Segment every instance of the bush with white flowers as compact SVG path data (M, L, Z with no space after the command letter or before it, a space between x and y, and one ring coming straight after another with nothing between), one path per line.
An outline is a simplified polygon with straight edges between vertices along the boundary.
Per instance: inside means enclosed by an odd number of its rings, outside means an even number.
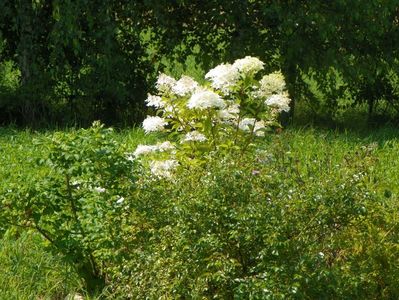
M237 60L232 64L222 64L209 71L205 76L207 82L201 85L192 78L184 75L178 80L164 74L159 75L156 85L157 93L153 95L149 94L146 102L148 107L153 107L156 111L156 116L148 116L143 122L143 127L146 133L157 132L163 132L167 134L170 141L155 145L139 145L130 158L140 160L147 165L155 177L171 177L175 168L182 164L194 164L203 162L205 154L212 152L235 151L243 153L249 149L255 142L257 138L264 136L271 126L279 126L277 119L278 114L284 111L288 112L290 100L283 75L279 72L272 73L261 77L260 73L264 68L264 63L257 58L248 56Z

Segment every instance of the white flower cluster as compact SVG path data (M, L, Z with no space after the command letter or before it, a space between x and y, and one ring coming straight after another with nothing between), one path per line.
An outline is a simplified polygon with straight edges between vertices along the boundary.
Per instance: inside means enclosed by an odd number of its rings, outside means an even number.
M145 101L147 104L147 106L151 106L157 108L161 108L165 107L165 103L162 98L162 97L155 95L148 94L147 99Z
M172 91L177 95L181 96L185 96L192 93L197 89L198 85L198 83L192 78L188 76L182 76L174 85L172 88Z
M223 91L224 93L228 93L232 87L234 87L240 77L240 75L237 68L230 64L221 64L208 72L205 76L205 78L210 80L213 88Z
M238 59L234 62L233 67L237 69L243 74L247 75L250 74L254 74L261 70L263 70L264 66L264 63L257 58L256 57L246 56L246 57L242 59Z
M244 118L239 122L238 127L242 130L248 132L252 132L257 136L264 136L264 129L266 128L265 124L266 123L262 120L259 121L254 118Z
M175 160L164 160L160 161L158 160L154 160L150 162L150 167L151 173L155 176L159 178L168 178L172 177L172 173L174 169L178 166L178 162Z
M187 133L186 133L182 140L181 141L182 143L187 142L196 142L194 141L203 142L207 140L207 139L205 135L197 131L192 131Z
M165 74L160 74L156 83L157 93L148 95L146 102L147 106L155 108L158 116L149 116L142 122L145 133L161 131L173 135L174 140L181 141L175 145L169 142L159 143L155 145L139 145L129 159L138 159L149 167L152 173L156 178L165 177L171 177L175 168L180 164L176 159L183 157L184 151L191 157L207 151L216 151L231 144L234 149L241 147L238 143L245 143L250 140L246 136L264 136L270 124L275 124L277 113L290 111L290 99L287 92L284 77L279 71L263 76L261 80L257 80L258 72L264 69L264 63L256 57L247 56L236 60L231 64L227 63L220 64L205 74L208 84L202 85L189 76L183 76L177 80Z
M254 93L256 98L265 99L265 104L274 109L278 112L282 112L283 111L287 112L291 109L289 105L291 101L286 90L286 84L283 75L279 72L275 72L264 76L260 81L260 85L259 90Z
M157 151L162 152L172 151L176 148L175 147L171 142L168 141L164 141L166 142L155 144L157 145L138 145L136 149L133 154L133 155L136 159L137 157L153 153Z
M168 124L167 123L164 118L163 118L156 116L147 116L147 117L143 122L143 127L146 133L160 131L164 130L164 126Z
M260 87L259 92L260 90L261 95L267 98L274 94L280 94L284 92L286 88L286 84L284 78L284 76L279 72L275 72L264 76L263 77L260 81Z
M218 116L224 124L231 124L232 121L238 119L240 111L240 107L239 104L233 104L223 109L218 112Z
M156 88L162 93L168 92L172 90L172 89L176 83L176 80L173 78L165 74L161 73L158 77L158 79L156 84Z
M210 70L205 76L205 78L211 81L212 87L216 89L221 91L226 94L229 94L240 78L244 76L253 75L264 68L264 63L257 58L248 56L242 59L238 59L232 64L222 64Z
M290 108L290 106L289 105L291 100L290 99L286 93L281 93L283 94L275 94L269 97L265 102L265 104L273 108L277 109L278 112L283 112L281 111L289 112Z
M209 90L202 90L193 94L189 100L187 106L191 109L197 109L201 110L209 108L224 108L226 105L224 100L217 94Z

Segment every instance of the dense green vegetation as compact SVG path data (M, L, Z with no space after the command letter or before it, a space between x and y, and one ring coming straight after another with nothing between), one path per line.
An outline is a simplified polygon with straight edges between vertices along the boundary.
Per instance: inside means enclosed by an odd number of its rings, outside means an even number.
M265 138L255 155L237 160L233 157L211 160L205 169L184 170L173 182L138 180L134 190L110 183L105 197L82 186L78 193L84 193L88 206L81 206L79 222L94 235L89 239L72 233L74 227L61 227L70 232L51 232L54 239L68 238L70 249L87 251L86 245L91 245L94 257L100 264L101 274L106 287L103 291L104 297L159 298L193 297L242 298L343 298L362 299L367 298L390 299L397 297L398 233L397 217L399 145L395 128L388 127L370 132L339 132L310 129L291 129ZM62 251L43 237L21 228L32 228L34 221L50 231L53 223L66 219L58 213L69 214L69 209L62 202L64 190L57 182L60 177L58 171L52 171L39 160L65 152L55 149L62 138L67 148L73 140L76 147L67 151L72 154L71 160L81 165L93 158L86 150L82 152L83 158L73 157L82 146L97 142L100 150L109 149L111 140L115 152L133 150L138 143L152 142L138 130L105 133L101 136L92 131L77 131L38 133L8 129L1 132L1 217L2 231L8 234L3 237L0 252L4 295L26 299L36 295L53 299L76 291L84 295L89 287L77 278L88 279L79 268L84 261L73 259L82 254ZM64 207L64 212L50 214L40 208L42 200ZM87 166L89 174L96 174L92 181L107 180L107 174ZM10 256L10 248L33 252L29 255ZM114 195L124 193L124 204L117 208ZM96 206L96 213L104 211L103 205L112 210L105 214L90 213L90 207ZM114 237L112 244L103 240L110 234ZM43 214L40 219L34 219L35 210ZM118 218L112 218L113 209L118 209ZM26 216L30 208L33 216ZM102 159L96 161L108 164ZM22 234L15 240L15 234Z
M398 73L399 25L396 0L355 1L351 0L327 2L322 0L314 1L194 1L94 1L18 1L4 0L0 6L0 123L15 123L24 125L75 124L88 125L94 120L116 124L130 124L143 118L143 102L159 70L172 69L170 62L185 62L190 55L196 59L195 69L214 66L221 61L230 61L248 55L256 56L266 62L268 71L283 70L291 97L297 102L305 102L314 113L333 120L336 113L364 103L369 114L398 115Z

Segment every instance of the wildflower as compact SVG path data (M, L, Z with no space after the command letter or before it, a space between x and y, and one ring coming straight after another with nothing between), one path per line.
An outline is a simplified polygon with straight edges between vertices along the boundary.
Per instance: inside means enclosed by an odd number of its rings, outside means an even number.
M163 101L162 97L154 95L148 94L147 99L145 101L147 104L147 106L152 106L156 108L163 108L165 106L165 102Z
M242 59L238 59L234 62L233 67L237 69L242 73L247 75L248 74L254 74L263 69L264 63L256 57L246 56L246 57Z
M121 197L116 201L116 205L117 204L119 205L123 203L125 199L123 198L125 197Z
M230 64L222 64L215 67L216 68L210 70L205 76L205 78L210 80L213 88L223 91L224 93L228 93L231 87L233 87L236 83L238 81L239 77L238 69L234 67Z
M194 141L203 142L207 140L207 138L201 133L197 131L191 131L193 132L188 132L184 137L181 142L187 142Z
M156 85L157 89L161 92L170 92L176 83L176 80L173 78L163 73L161 73L158 77Z
M146 133L165 130L164 129L164 126L168 124L167 123L163 118L156 116L147 116L147 117L143 122L143 127Z
M104 188L100 187L96 187L95 186L94 191L99 193L103 193L107 190Z
M182 76L175 84L172 88L172 90L175 94L180 96L184 96L188 94L192 93L197 89L198 85L198 83L192 78L188 76Z
M224 100L217 94L211 91L207 90L202 90L193 94L189 100L187 106L191 109L201 109L199 110L210 108L224 108L226 105Z
M282 93L284 94L276 94L269 97L265 102L265 104L273 108L275 108L280 112L284 111L287 112L290 110L289 104L291 100L290 99L286 93Z
M172 175L172 171L178 166L178 162L175 160L165 160L163 161L152 161L150 164L150 169L152 174L157 177L162 178L170 178Z

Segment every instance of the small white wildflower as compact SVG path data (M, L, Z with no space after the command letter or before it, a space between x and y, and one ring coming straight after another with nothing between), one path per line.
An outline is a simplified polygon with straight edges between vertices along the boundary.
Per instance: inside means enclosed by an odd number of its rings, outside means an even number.
M123 203L125 199L123 198L125 197L121 197L116 201L116 205L117 204L119 205Z
M256 57L246 56L246 57L242 59L238 59L233 63L233 67L237 68L241 73L246 74L254 74L263 69L264 63Z
M172 88L172 90L176 95L183 96L193 93L197 88L198 87L198 83L192 78L188 76L182 76L176 83Z
M160 92L170 92L176 83L176 80L173 78L163 73L160 73L157 80L156 87Z
M163 161L154 161L150 162L150 169L152 174L157 177L162 178L170 178L172 175L172 171L178 166L178 162L175 160L165 160Z
M147 116L147 117L143 122L143 127L146 133L165 130L164 129L164 126L168 124L167 123L163 118L156 116Z
M170 141L166 141L162 143L156 145L158 151L162 152L171 151L169 150L174 150L175 148L175 147Z
M265 104L271 107L276 108L279 112L286 111L284 112L289 112L290 108L289 104L291 100L290 99L286 93L282 93L284 94L276 94L269 97L265 102Z
M144 155L155 152L157 149L157 147L153 145L138 145L136 149L133 154L135 156L133 157L138 157L142 155Z
M94 191L99 193L103 193L107 190L104 188L100 187L96 187L95 186Z
M193 94L189 100L187 106L191 109L201 109L199 110L210 108L224 108L226 105L224 100L217 94L211 91L207 90L202 90Z
M223 91L224 93L228 93L231 87L235 85L238 80L240 76L237 68L234 67L230 64L221 64L214 68L209 71L205 76L205 78L210 80L213 88Z
M181 142L187 142L194 141L203 142L207 140L207 138L201 133L197 131L191 131L193 132L188 132L184 137Z
M154 95L149 94L148 93L147 98L145 101L147 104L147 106L151 106L157 108L163 108L165 106L165 102L163 101L162 97Z

